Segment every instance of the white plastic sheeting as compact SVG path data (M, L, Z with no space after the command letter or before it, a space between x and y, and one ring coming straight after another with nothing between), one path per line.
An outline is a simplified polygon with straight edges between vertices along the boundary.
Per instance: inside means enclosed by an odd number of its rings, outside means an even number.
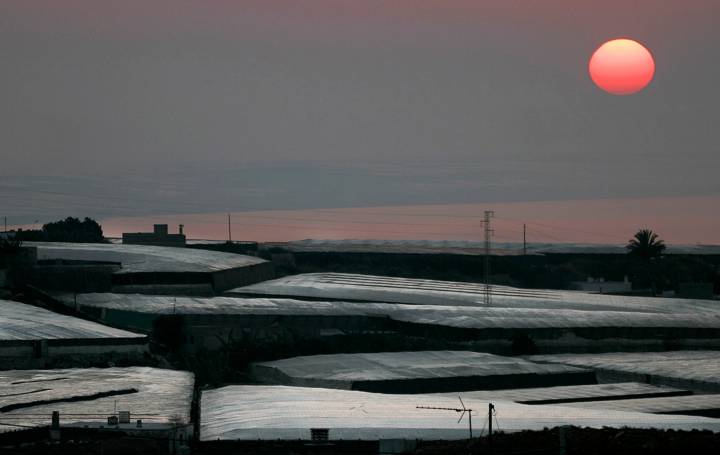
M720 412L720 394L710 394L706 395L694 395L670 397L659 397L623 400L614 400L590 402L578 403L569 403L567 406L586 408L591 409L609 409L623 411L654 413L685 414L696 414L704 412L711 412L716 415Z
M105 244L57 243L35 243L29 242L24 245L38 247L38 260L57 259L114 262L122 263L122 268L116 273L177 272L214 272L262 263L267 261L254 257L235 254L196 249L138 245Z
M664 299L647 299L653 302L604 296L567 292L567 299L577 295L579 303L555 299L538 300L522 297L495 299L490 307L477 303L466 303L434 297L430 300L436 303L423 305L330 301L296 300L285 298L250 298L228 297L204 298L156 296L125 294L85 294L58 296L68 304L110 309L157 314L230 314L261 315L370 316L387 317L397 321L462 328L482 329L493 328L565 328L588 327L657 327L720 328L720 310L703 301L680 300L677 308L665 303ZM426 298L422 293L405 296L407 300ZM338 297L344 294L340 290L335 293ZM599 304L591 304L597 297Z
M592 354L564 354L531 356L527 358L533 361L561 364L607 371L649 376L656 379L677 380L720 386L720 351L672 351L668 352L618 353Z
M10 405L27 404L20 408L0 413L0 431L8 431L19 428L12 425L27 425L32 426L49 425L52 411L60 411L61 425L78 422L88 422L101 423L117 411L130 411L132 418L152 422L189 422L194 380L193 373L142 367L127 368L36 370L22 370L0 371L0 408ZM94 399L85 399L69 402L60 401L49 404L31 405L35 402L50 400L65 400L75 397L137 388L137 393L121 394Z
M124 338L144 338L144 336L123 330L112 328L93 322L69 316L58 314L34 306L11 301L0 300L0 341L11 340L79 339Z
M578 402L581 407L586 402L592 402L615 399L619 401L633 401L632 397L645 399L651 397L684 395L678 398L691 395L690 391L667 387L660 387L648 384L633 382L625 383L597 384L530 388L483 391L471 391L463 392L462 396L482 400L505 400L529 404L537 402L547 402L551 401L569 403ZM458 394L446 394L451 397Z
M483 353L467 351L417 351L413 352L391 352L303 356L268 362L259 362L254 365L274 369L291 378L342 381L375 381L432 378L448 378L468 376L538 375L582 372L579 368L556 365L534 363L515 357L506 357Z
M432 305L477 305L483 302L485 286L481 284L365 275L333 273L315 273L289 276L235 289L231 293L276 295L333 299ZM523 289L505 286L493 285L491 289L492 308L546 308L619 311L640 311L658 313L680 313L701 310L720 312L717 303L711 300L699 300L603 295L572 291Z
M484 304L484 286L478 284L349 274L322 273L297 275L264 282L230 291L228 295L284 296L302 298L398 303L418 306L413 315L414 322L438 323L444 325L479 328L492 327L531 328L556 327L696 327L720 328L720 306L715 301L705 300L671 299L602 295L571 291L537 290L521 289L503 286L492 286L491 305ZM447 309L438 311L439 306Z
M454 412L416 409L416 406L458 407L459 403L455 397L432 395L391 395L342 390L278 386L260 386L242 385L204 391L202 397L201 440L310 439L310 428L328 428L331 439L375 440L382 439L459 439L468 437L467 421L457 422L458 415ZM586 409L562 406L540 406L524 405L506 401L495 401L498 422L501 430L508 431L527 429L534 430L562 425L573 425L591 427L647 427L667 429L697 429L720 430L720 420L697 417L661 415ZM474 410L473 421L476 436L487 414L488 402L467 396L465 406Z

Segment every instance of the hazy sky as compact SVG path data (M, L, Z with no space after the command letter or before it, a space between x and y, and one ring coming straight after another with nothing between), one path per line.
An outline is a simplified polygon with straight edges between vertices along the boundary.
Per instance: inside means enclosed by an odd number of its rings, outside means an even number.
M0 150L0 212L20 224L69 214L104 218L213 212L445 204L494 204L512 202L681 197L720 203L720 128L718 124L720 65L720 4L715 0L664 1L356 0L119 0L3 0L0 4ZM629 97L613 97L595 88L587 75L587 60L598 44L615 37L633 37L648 46L657 60L656 78L646 91ZM688 218L686 237L708 227L707 215L719 227L718 208L711 205Z

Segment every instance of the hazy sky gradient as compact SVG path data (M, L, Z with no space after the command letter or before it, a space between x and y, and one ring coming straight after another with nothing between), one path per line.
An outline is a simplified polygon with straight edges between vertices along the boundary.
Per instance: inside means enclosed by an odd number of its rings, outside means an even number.
M624 245L637 228L652 225L670 245L691 244L714 244L720 229L720 217L706 208L718 205L718 197L694 197L689 198L600 199L589 201L554 201L499 203L491 204L497 215L493 220L494 241L522 244L523 238L523 224L526 224L526 239L532 243L591 243ZM252 239L260 241L277 241L311 239L378 239L399 240L412 239L435 240L482 240L482 211L489 207L485 204L444 204L435 205L332 209L310 209L291 211L251 211L232 214L232 239ZM225 213L209 214L187 214L154 216L152 222L168 223L174 231L178 224L184 224L185 230L192 238L215 239L227 239L227 218ZM148 231L150 220L146 217L121 217L107 219L104 224L106 235L118 237L124 232ZM688 228L686 219L694 220L693 228Z
M5 0L0 5L1 150L0 211L21 224L69 214L104 218L259 210L284 210L436 204L476 204L483 206L511 202L683 197L698 201L716 201L720 193L718 180L720 133L717 123L720 38L718 1L625 1L393 0L224 1L140 0ZM646 43L657 60L656 78L646 91L631 97L612 97L595 88L587 75L587 59L601 42L624 35ZM717 204L690 216L683 239L718 225ZM665 203L661 212L648 215L647 226L674 209ZM618 209L605 220L620 223L623 211ZM714 237L702 234L702 241L720 242L720 232ZM349 230L347 237L369 237ZM569 204L567 222L575 222Z

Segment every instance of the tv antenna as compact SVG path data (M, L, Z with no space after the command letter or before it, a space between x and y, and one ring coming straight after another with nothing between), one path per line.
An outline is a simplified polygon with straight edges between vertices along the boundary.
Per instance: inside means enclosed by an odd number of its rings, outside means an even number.
M461 404L462 408L441 407L425 406L416 406L417 409L442 410L453 411L461 413L458 423L460 423L464 416L466 412L468 416L469 430L469 436L472 440L472 415L473 409L466 408L460 396L458 396L459 400Z

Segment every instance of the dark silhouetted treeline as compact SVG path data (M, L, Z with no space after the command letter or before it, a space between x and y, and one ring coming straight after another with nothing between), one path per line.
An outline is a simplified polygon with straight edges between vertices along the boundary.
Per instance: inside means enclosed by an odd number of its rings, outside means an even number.
M16 238L22 241L61 242L84 243L105 243L106 241L103 235L102 227L94 220L87 217L82 220L72 217L67 217L66 219L44 224L41 230L20 230L16 232Z

